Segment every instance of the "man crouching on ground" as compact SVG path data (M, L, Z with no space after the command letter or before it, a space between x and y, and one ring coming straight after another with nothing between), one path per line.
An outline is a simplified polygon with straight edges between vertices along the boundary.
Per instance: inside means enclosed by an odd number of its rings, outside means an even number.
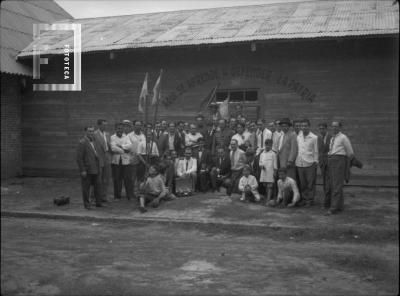
M161 201L169 199L168 192L165 186L162 178L156 165L151 165L149 169L149 176L145 182L141 184L140 189L141 192L140 197L140 207L139 209L141 213L147 212L146 203L153 207L158 207Z
M294 207L298 202L300 198L299 192L298 188L294 179L287 176L287 172L285 168L279 168L278 173L279 179L277 184L278 186L278 194L276 204L272 199L269 203L270 206L274 206L281 203L281 207Z

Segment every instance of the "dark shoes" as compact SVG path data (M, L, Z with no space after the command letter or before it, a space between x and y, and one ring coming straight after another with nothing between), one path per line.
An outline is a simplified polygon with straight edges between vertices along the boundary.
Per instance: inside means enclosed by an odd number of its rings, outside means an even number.
M106 207L104 205L100 203L101 204L96 204L96 207Z
M139 207L139 211L142 213L148 212L146 211L148 210L144 207Z
M153 207L153 208L157 208L158 207L160 202L159 199L154 199L149 205Z

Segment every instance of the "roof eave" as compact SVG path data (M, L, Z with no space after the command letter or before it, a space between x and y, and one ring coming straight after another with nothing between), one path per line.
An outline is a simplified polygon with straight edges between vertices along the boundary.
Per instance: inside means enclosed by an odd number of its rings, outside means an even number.
M308 37L280 38L258 39L257 38L240 41L213 42L209 42L188 44L178 44L160 45L158 46L153 43L147 45L139 46L128 46L117 48L115 47L106 49L108 48L88 50L83 51L82 54L96 53L105 52L117 51L132 50L149 49L172 48L180 48L197 47L204 46L211 47L237 44L252 43L250 42L265 43L273 43L288 42L299 41L322 40L333 40L354 39L377 38L386 38L390 37L397 38L399 37L399 32L387 33L365 34L357 34L351 35L351 34L340 36L328 36ZM33 55L32 51L26 52L22 51L16 56L17 60L23 60L31 58ZM47 53L46 56L56 56L64 54L63 49L57 49L52 52Z

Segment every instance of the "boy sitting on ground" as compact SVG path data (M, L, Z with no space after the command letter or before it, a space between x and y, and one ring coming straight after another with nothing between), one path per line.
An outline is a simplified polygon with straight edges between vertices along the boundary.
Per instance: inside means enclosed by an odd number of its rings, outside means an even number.
M277 201L271 200L269 203L270 206L274 206L280 203L282 207L294 207L298 202L300 198L299 191L297 186L295 180L287 176L286 168L280 168L278 171L279 180L278 181L278 192Z
M246 201L259 202L260 200L260 196L257 190L258 186L258 184L256 178L252 175L250 175L251 170L250 166L246 165L245 165L243 169L243 175L240 180L239 183L239 189L242 194L240 201Z
M162 178L156 165L151 165L149 169L149 176L145 182L141 184L140 189L141 192L139 200L140 200L140 205L139 209L141 213L147 212L146 205L147 204L153 207L157 208L162 200L168 200L172 198L169 195L168 191L165 186Z

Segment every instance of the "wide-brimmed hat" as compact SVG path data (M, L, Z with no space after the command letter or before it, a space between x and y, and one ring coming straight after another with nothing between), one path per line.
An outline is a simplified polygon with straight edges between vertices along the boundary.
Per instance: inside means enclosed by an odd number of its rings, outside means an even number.
M279 123L279 125L287 124L287 125L291 126L291 122L289 118L282 118Z

